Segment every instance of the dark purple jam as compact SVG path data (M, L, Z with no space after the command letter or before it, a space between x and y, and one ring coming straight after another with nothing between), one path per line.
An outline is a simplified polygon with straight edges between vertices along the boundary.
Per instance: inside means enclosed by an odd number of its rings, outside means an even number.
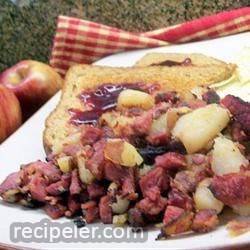
M135 146L142 157L144 161L144 163L150 165L154 164L154 161L156 157L163 154L167 152L177 152L181 154L186 154L186 150L184 146L181 142L176 140L172 140L167 143L164 145L160 145L156 146L154 145L150 145L144 138L136 137L134 138L133 139L133 145Z
M202 98L207 104L218 103L220 102L220 98L218 94L213 90L211 90L213 89L209 90L205 93L202 96Z
M109 84L105 84L99 87L95 90L85 91L79 95L80 99L88 109L87 111L83 111L76 109L69 109L71 116L70 122L75 125L88 124L96 124L97 121L101 114L107 111L115 108L117 104L117 99L121 91L127 89L131 89L143 91L149 93L151 93L156 90L159 89L159 85L154 84L150 85L146 85L142 83L129 84L125 84L115 85Z
M188 66L192 65L192 62L190 58L187 58L185 59L181 62L174 61L170 60L166 60L159 63L156 63L150 65L152 66L166 66L170 67L175 66Z
M71 116L70 122L75 125L88 124L96 124L98 119L102 113L101 111L97 110L84 111L84 112L80 110L76 109L69 109L69 112Z

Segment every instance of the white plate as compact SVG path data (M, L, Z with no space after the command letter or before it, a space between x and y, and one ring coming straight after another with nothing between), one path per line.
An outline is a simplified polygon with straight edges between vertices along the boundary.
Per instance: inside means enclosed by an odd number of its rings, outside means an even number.
M118 247L124 249L142 248L145 249L157 248L172 249L216 249L241 244L250 243L250 232L235 238L230 238L224 226L220 226L217 230L207 234L195 235L171 239L164 241L154 241L159 231L154 231L150 232L148 241L144 243L67 243L60 242L55 244L44 243L42 244L36 243L18 243L18 246L37 248L69 249L76 248L84 248L82 249L92 248L99 249L110 248L114 249ZM0 182L10 173L19 169L20 164L29 162L38 159L44 159L45 156L42 143L42 135L45 119L54 108L59 100L59 94L57 94L31 118L16 132L5 141L0 147ZM242 34L201 42L150 49L139 50L130 52L122 53L107 57L97 62L98 65L121 66L131 66L141 57L146 53L150 51L165 52L200 52L230 62L244 46L250 46L250 32ZM0 203L0 242L6 244L14 244L10 241L9 232L9 227L12 222L37 222L46 217L45 213L40 210L34 210L24 209L16 206ZM67 219L59 219L60 223Z

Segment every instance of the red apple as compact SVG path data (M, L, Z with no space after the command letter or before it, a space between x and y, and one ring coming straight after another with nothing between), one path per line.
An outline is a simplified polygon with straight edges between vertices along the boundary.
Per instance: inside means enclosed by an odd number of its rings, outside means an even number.
M51 67L48 65L37 61L29 60L23 60L3 72L0 76L0 84L4 85L8 88L12 90L18 98L22 108L25 118L34 112L52 96L62 87L63 81L59 74Z
M0 143L12 133L21 125L22 119L21 108L18 100L12 91L5 87L0 85Z

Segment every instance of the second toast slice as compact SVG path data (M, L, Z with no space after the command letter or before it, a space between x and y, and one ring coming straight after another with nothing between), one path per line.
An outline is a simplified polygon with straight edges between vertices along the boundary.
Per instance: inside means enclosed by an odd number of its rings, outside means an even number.
M152 66L153 65L165 66L169 65L172 66L185 63L188 59L188 64L191 66L201 66L216 65L219 67L226 67L229 72L233 71L235 69L235 65L233 64L228 64L225 62L209 56L203 55L205 54L195 53L147 53L146 55L141 58L136 62L135 66L140 67Z

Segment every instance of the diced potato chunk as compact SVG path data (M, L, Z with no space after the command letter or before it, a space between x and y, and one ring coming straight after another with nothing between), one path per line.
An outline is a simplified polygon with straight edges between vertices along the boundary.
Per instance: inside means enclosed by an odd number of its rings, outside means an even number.
M213 172L217 175L221 175L231 173L238 172L240 171L240 167L248 164L248 160L242 155L239 149L234 142L224 137L219 137L214 140L215 141L212 153L212 168Z
M180 107L178 108L171 108L168 110L166 116L167 114L167 127L170 132L174 127L178 119L183 115L190 112L191 110L190 108L186 107Z
M79 143L81 137L81 133L80 132L76 132L74 133L73 133L66 137L64 141L64 144L66 144L70 145Z
M167 130L170 132L172 130L180 116L177 112L176 109L172 109L168 110L166 117L167 126Z
M91 172L86 168L85 163L85 158L80 154L78 154L77 157L77 162L79 173L79 177L82 182L82 183L87 184L89 184L93 182L95 178Z
M197 210L208 209L212 209L216 210L218 214L221 212L224 206L224 205L222 202L215 198L211 191L208 188L211 183L211 178L207 178L205 179L199 183L194 194L194 198L195 206Z
M118 190L118 186L117 183L113 182L111 182L108 188L108 192L114 193L115 192Z
M143 159L140 154L139 154L134 146L127 142L124 142L124 147L121 155L121 159L122 165L129 167L132 167L136 165L140 165L143 161Z
M104 154L105 158L113 162L113 163L128 167L133 167L137 165L140 165L143 161L143 159L137 151L135 147L129 143L124 140L120 139L108 139L106 145L105 144Z
M121 116L117 117L116 122L117 122L116 126L124 127L129 124L132 124L134 120L134 118L132 117L128 117L120 115Z
M242 216L250 216L250 204L246 204L244 205L238 205L232 206L234 212Z
M117 114L113 112L107 112L103 113L99 119L100 124L103 125L107 125L112 128L115 126L116 126L117 122Z
M113 218L112 224L113 222L113 224L118 226L122 226L127 222L128 218L128 217L127 213L119 215L114 215Z
M66 173L71 171L73 167L73 157L69 156L64 156L57 159L57 161L58 165L60 169L63 173Z
M14 203L18 201L17 194L20 193L20 190L16 189L12 189L8 190L1 194L1 197L6 201L10 203Z
M165 132L167 131L167 120L166 113L162 115L157 119L154 119L151 126L150 131L150 133L155 134Z
M154 103L154 98L150 95L144 92L136 90L128 89L126 90L124 90L119 94L117 102L117 107L118 109L136 107L141 108L145 110L147 110L153 107Z
M135 118L133 117L128 117L120 114L120 113L111 112L107 112L103 114L102 115L99 120L99 121L101 125L108 125L113 131L115 135L119 135L123 133L124 130L129 131L129 125L132 124Z
M211 104L204 107L195 110L191 112L180 117L176 123L175 127L174 127L172 132L173 136L179 139L184 145L188 153L193 153L197 152L206 147L209 141L210 141L218 135L218 133L226 127L229 121L229 114L227 110L216 104Z
M189 112L192 110L187 107L181 107L179 108L172 108L168 109L168 111L160 116L158 119L154 119L152 124L151 126L150 133L154 134L161 133L168 133L172 130L180 116Z
M139 168L139 175L140 177L146 175L151 169L152 171L153 166L148 165L144 164L143 165L143 166Z
M117 214L121 214L125 212L126 211L127 211L129 204L129 200L118 195L116 195L116 202L112 203L111 206L113 213Z

